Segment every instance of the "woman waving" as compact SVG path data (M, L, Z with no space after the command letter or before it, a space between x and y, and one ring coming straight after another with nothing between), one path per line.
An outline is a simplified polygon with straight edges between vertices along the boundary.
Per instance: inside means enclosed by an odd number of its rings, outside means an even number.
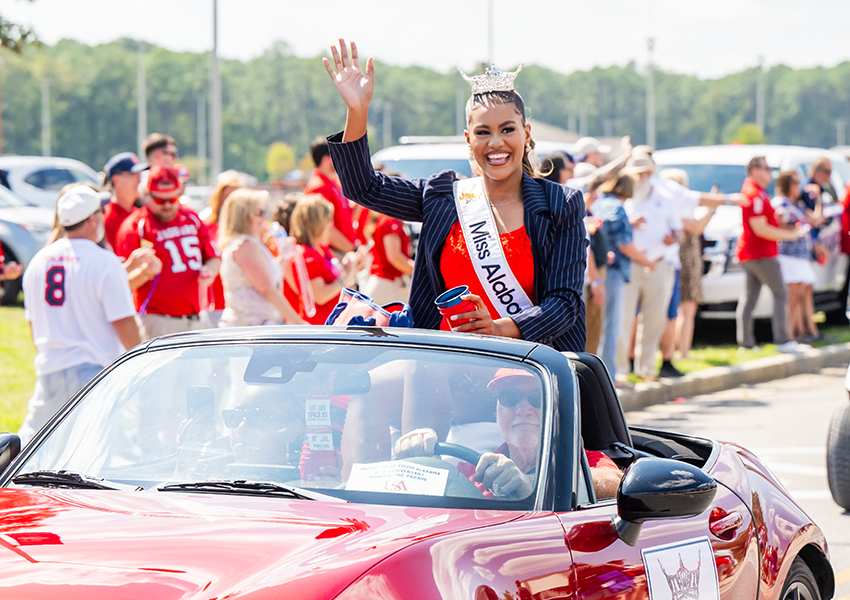
M433 299L454 286L467 285L472 293L467 296L477 310L457 315L443 327L457 331L509 337L545 343L563 351L583 351L585 342L584 308L581 297L587 245L583 221L584 209L582 195L541 177L522 97L512 88L516 74L490 69L483 75L467 79L472 86L472 95L466 105L467 127L465 134L475 177L463 181L452 170L410 181L373 171L366 135L368 110L374 87L374 71L370 57L363 74L354 42L349 50L342 39L338 48L332 47L333 65L325 58L325 65L348 109L345 131L329 138L331 155L347 198L392 218L423 222L409 300L417 327L438 329L442 320Z

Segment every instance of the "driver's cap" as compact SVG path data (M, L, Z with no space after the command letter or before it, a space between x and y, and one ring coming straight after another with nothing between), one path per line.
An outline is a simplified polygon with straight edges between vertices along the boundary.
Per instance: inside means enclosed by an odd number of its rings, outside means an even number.
M536 377L528 371L522 369L508 368L503 367L498 369L494 377L487 386L489 390L496 390L507 381L516 382L518 378L531 378L533 381Z

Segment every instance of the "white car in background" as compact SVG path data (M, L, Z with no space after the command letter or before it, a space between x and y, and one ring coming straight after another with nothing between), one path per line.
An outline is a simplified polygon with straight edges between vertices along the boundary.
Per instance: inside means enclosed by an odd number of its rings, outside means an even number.
M97 172L82 162L68 158L32 156L1 156L0 161L0 184L16 193L33 204L54 210L60 189L70 183L91 183L99 187L101 182Z
M772 169L774 180L781 171L796 170L804 184L808 179L809 167L817 157L827 156L832 164L831 182L838 195L842 194L846 184L850 179L850 164L843 154L825 149L795 146L765 145L729 145L677 148L657 151L652 154L659 171L669 168L678 168L688 172L690 189L707 192L715 186L723 193L740 192L746 173L746 165L754 157L763 155ZM742 229L741 210L733 206L720 206L704 231L706 261L702 284L704 304L700 308L700 317L711 319L734 319L737 302L744 284L744 275L735 256L737 241ZM820 231L819 242L829 250L829 258L823 266L815 262L816 282L814 289L815 308L826 312L828 316L843 316L847 306L847 297L841 297L847 270L847 256L840 253L840 219L835 218ZM762 290L754 313L757 318L769 318L773 311L773 298L766 286ZM826 215L840 212L839 198L824 198ZM772 198L775 193L772 183L768 190Z

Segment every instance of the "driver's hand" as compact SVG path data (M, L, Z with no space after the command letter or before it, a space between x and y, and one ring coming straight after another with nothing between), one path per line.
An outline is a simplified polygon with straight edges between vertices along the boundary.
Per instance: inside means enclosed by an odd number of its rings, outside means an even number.
M523 473L511 459L501 454L491 453L483 453L480 458L473 477L473 481L481 483L497 497L509 497L518 499L527 497L533 492L531 478Z
M435 446L438 441L437 433L432 429L428 428L422 428L409 432L398 439L393 448L393 454L396 459L422 456L429 457L434 455Z

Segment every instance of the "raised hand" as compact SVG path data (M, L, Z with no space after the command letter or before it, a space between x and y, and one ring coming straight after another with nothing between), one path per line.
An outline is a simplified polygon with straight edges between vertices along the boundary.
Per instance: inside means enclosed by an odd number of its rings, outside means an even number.
M323 62L328 73L349 110L359 113L368 111L374 88L374 70L371 56L367 61L365 75L361 69L356 45L353 41L350 46L350 56L344 40L339 38L339 49L335 46L331 46L333 67L327 58L323 58Z

